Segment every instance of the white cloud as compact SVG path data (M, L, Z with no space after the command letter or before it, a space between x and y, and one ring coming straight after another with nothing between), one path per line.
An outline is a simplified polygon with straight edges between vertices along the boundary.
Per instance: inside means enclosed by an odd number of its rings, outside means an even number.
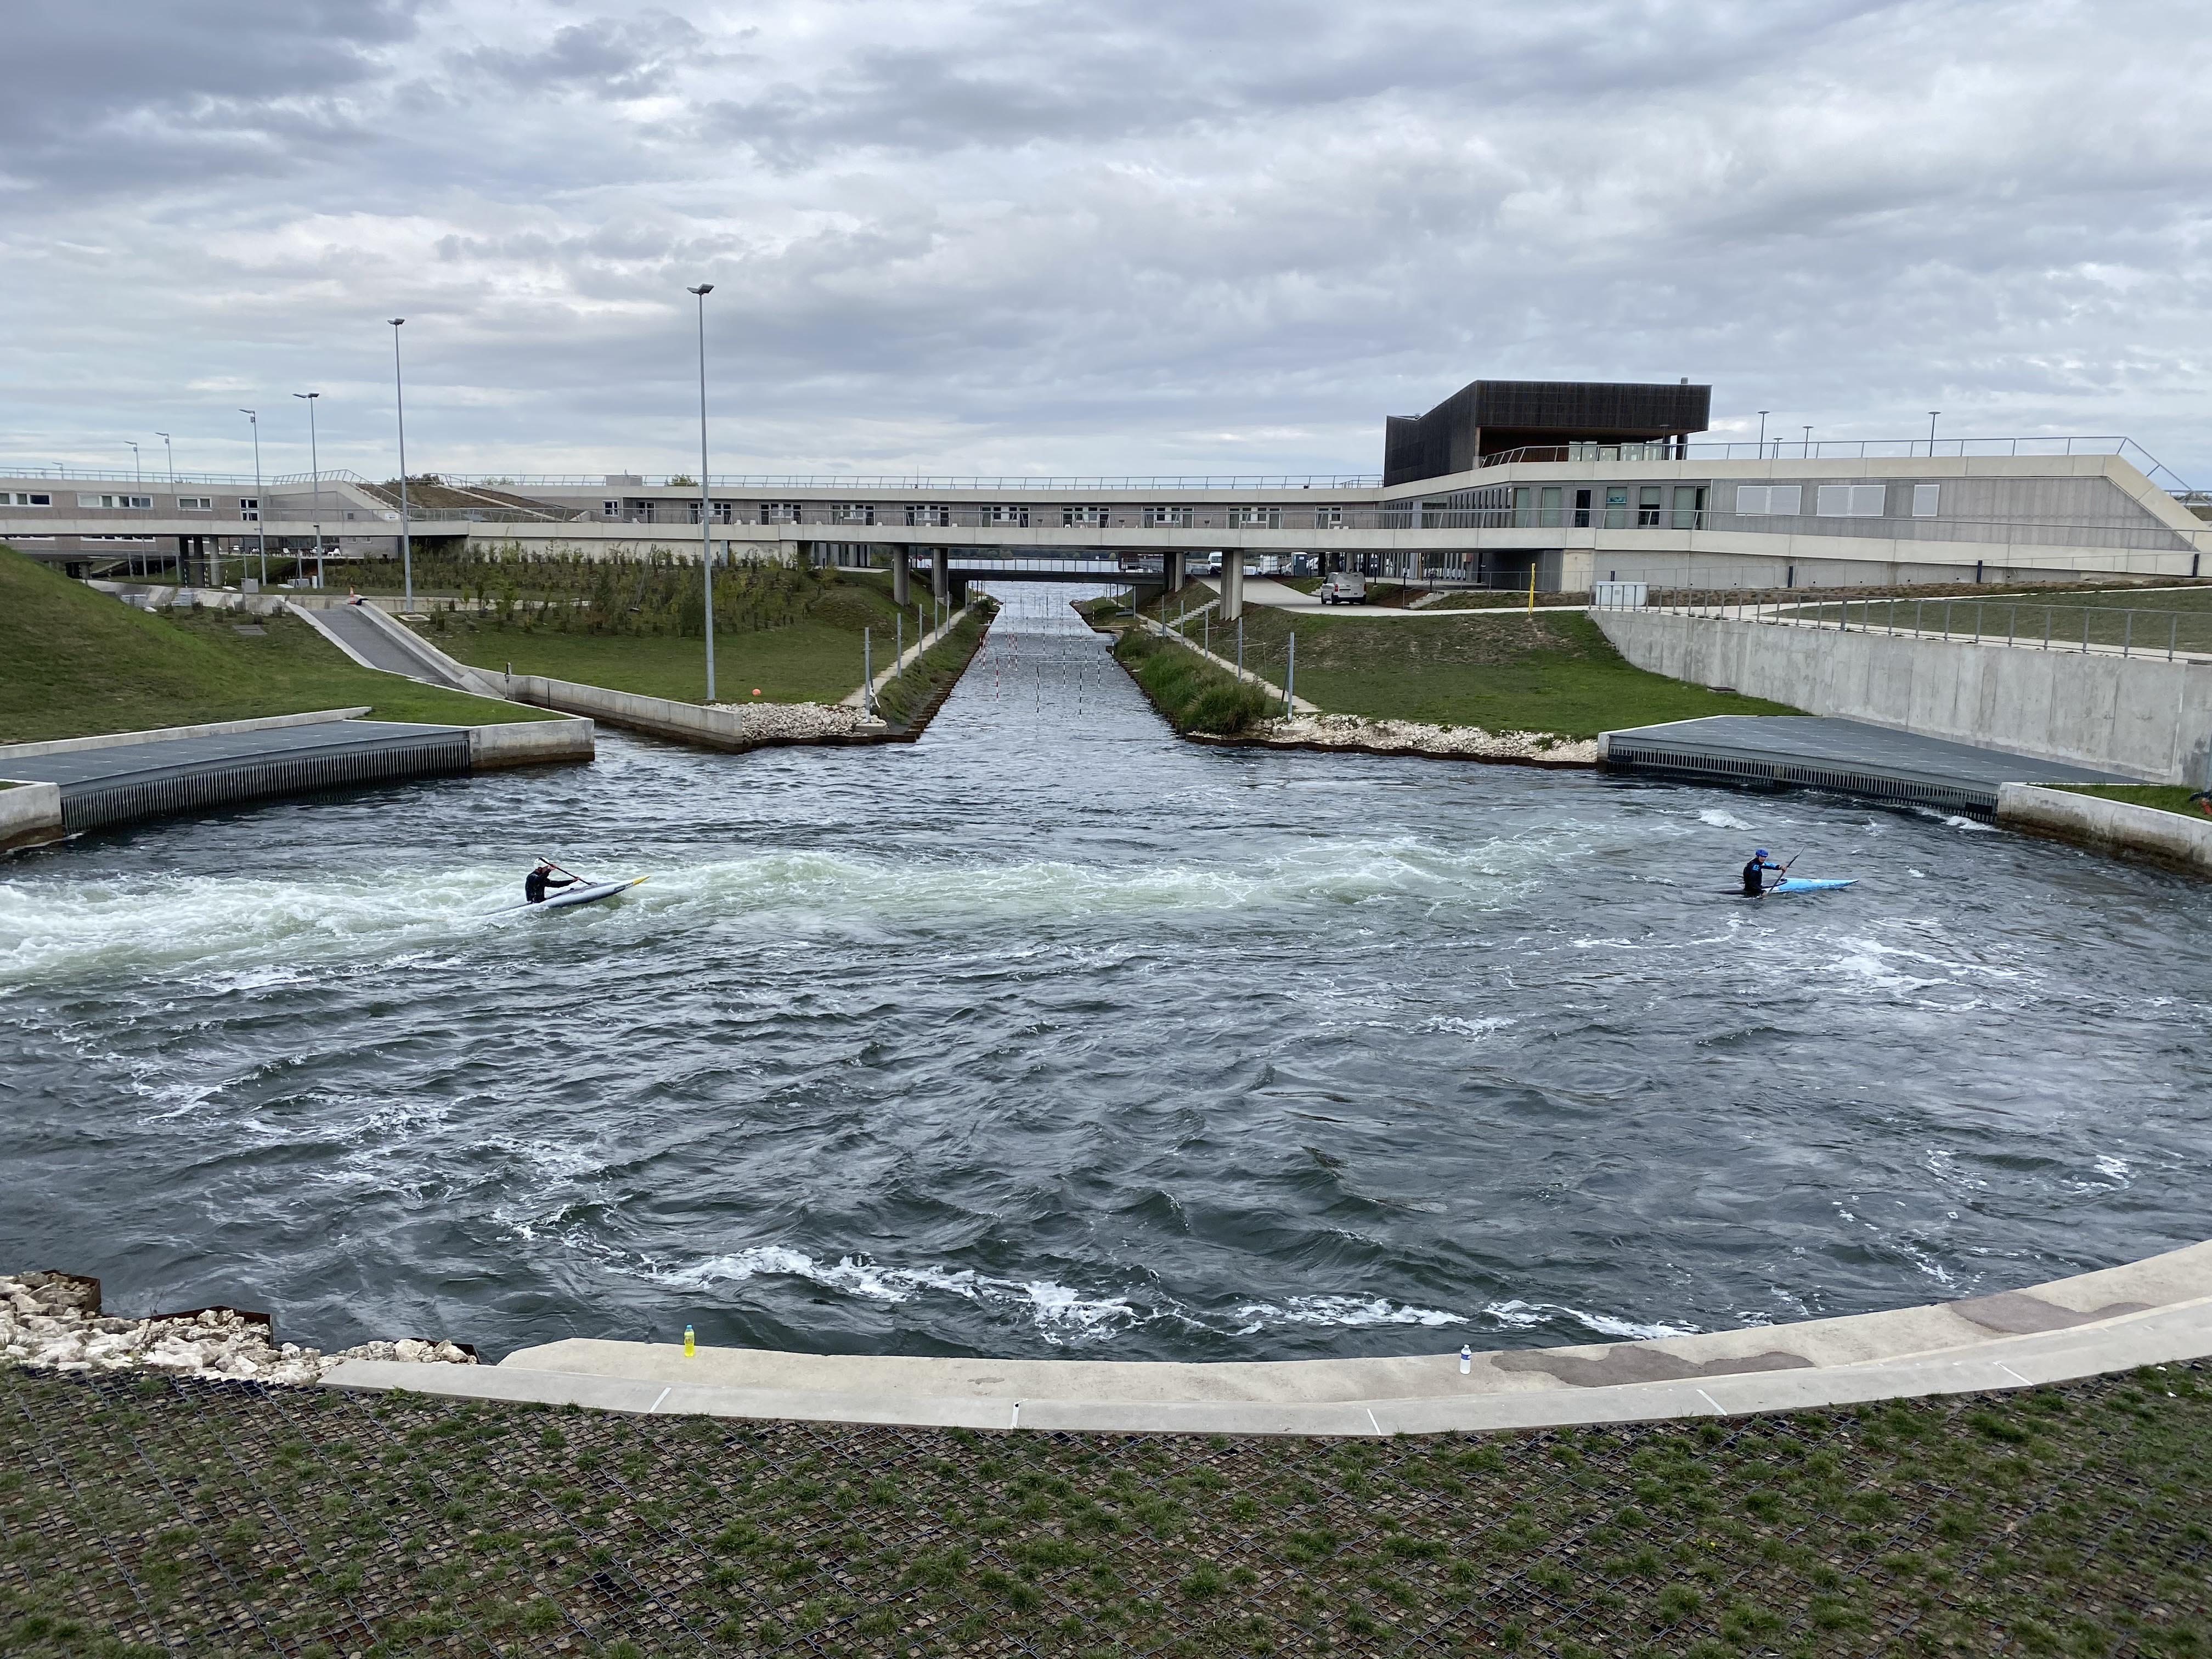
M690 441L691 281L715 282L708 314L718 468L995 472L1372 469L1384 414L1417 411L1477 374L1711 380L1717 422L1839 436L1902 434L1942 407L1947 431L2125 431L2182 471L2212 477L2212 422L2199 410L2212 118L2194 96L2212 47L2151 0L1780 0L1755 9L1648 0L1194 7L1146 0L696 5L682 15L582 0L220 0L187 9L129 0L98 10L33 8L18 60L52 65L0 107L9 200L0 248L16 333L0 453L104 459L143 428L177 432L181 465L234 465L244 449L232 402L319 386L325 463L389 470L391 315L407 315L410 458L428 467L522 472L683 465Z

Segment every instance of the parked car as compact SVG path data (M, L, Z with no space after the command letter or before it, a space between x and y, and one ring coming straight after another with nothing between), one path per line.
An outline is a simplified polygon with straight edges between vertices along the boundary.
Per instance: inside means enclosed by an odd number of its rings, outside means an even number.
M1352 573L1336 573L1327 577L1318 590L1318 597L1323 605L1346 604L1364 604L1366 599L1366 579L1362 575Z

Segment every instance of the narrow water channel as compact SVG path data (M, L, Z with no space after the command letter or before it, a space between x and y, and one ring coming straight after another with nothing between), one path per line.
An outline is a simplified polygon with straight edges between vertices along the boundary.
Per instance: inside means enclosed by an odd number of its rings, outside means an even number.
M331 1345L406 1332L453 1335L497 1353L566 1334L672 1338L825 1351L1267 1359L1565 1342L1850 1312L2022 1285L2206 1237L2212 905L2202 884L1957 822L1807 794L1760 796L1464 763L1205 750L1176 741L1066 607L1068 587L1015 586L989 643L924 739L910 746L710 756L608 732L595 766L417 785L142 827L0 860L0 1264L95 1273L128 1310L226 1301L275 1311L287 1336ZM539 851L586 873L653 873L620 905L496 917ZM1725 892L1753 843L1863 884L1814 901L1746 902Z

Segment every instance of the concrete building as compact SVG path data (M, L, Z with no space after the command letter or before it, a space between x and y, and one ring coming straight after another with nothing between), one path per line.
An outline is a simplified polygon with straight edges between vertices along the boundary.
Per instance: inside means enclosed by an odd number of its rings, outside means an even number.
M2198 576L2212 529L2143 451L2119 437L1705 442L1691 434L1706 417L1709 388L1476 381L1425 415L1389 422L1386 475L1284 477L726 477L712 481L708 511L716 551L729 557L891 564L902 590L918 565L939 589L980 571L1148 577L1177 588L1194 572L1218 568L1233 615L1244 568L1359 568L1371 574L1547 591L1584 591L1599 580L1710 588ZM0 468L0 540L82 574L179 568L189 581L234 580L265 533L281 578L317 535L353 549L396 551L400 513L393 489L348 473L270 480L261 489L206 474L157 489L80 472ZM608 475L411 481L409 527L418 545L629 557L659 550L696 557L702 507L696 483ZM1434 465L1449 471L1400 479L1390 472Z

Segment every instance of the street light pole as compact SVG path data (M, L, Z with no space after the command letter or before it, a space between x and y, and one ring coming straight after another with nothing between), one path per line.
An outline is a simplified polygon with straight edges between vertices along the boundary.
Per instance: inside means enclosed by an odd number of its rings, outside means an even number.
M1759 450L1761 458L1764 459L1764 441L1766 419L1770 410L1762 410L1758 412L1759 416Z
M167 471L172 498L172 513L181 514L177 504L175 492L176 486L173 463L173 452L170 443L170 434L165 432L157 432L155 435L163 438L167 459ZM182 586L186 579L184 536L179 535L178 541L177 570L179 586Z
M258 414L253 410L242 410L239 412L246 413L252 428L255 461L256 489L255 505L259 570L258 580L262 587L266 588L267 580L265 527L267 504L263 490L261 464L258 451Z
M400 478L401 547L403 560L404 611L413 612L411 575L411 546L404 441L404 390L402 383L398 330L406 319L398 317L388 320L394 331L395 403L398 426Z
M167 457L168 478L173 496L175 491L176 483L173 463L173 453L170 434L165 432L157 432L155 435L163 438Z
M1804 434L1804 448L1803 453L1806 458L1809 459L1810 448L1810 434L1813 429L1812 426L1808 425L1802 428Z
M704 283L687 289L697 300L702 464L700 477L705 641L706 701L710 705L716 701L712 590L713 560L711 493L708 479L706 383L703 326L703 304L705 296L714 291L712 283Z
M319 589L325 586L324 551L319 524L321 501L315 410L319 391L305 393L294 393L295 398L308 402L311 433L311 470L314 483L315 551L317 564L317 586Z
M1936 420L1941 412L1940 410L1929 411L1930 422L1929 448L1929 453L1930 459L1934 458L1936 452Z
M123 441L134 451L134 481L143 486L143 468L141 465L140 447L137 442L131 441Z

